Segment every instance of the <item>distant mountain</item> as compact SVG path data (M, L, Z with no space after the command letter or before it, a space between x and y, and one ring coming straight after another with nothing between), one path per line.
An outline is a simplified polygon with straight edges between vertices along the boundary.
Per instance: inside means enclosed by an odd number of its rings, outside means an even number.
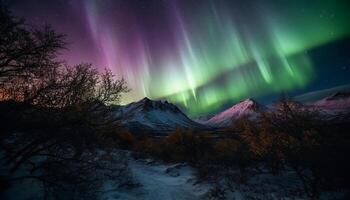
M247 99L243 101L242 101L223 111L212 117L208 120L202 123L215 127L223 127L230 126L234 120L235 120L241 117L246 116L249 118L253 119L257 117L261 111L267 109L266 107L256 102L255 100L251 99Z
M338 92L345 91L350 91L350 84L345 84L347 85L342 85L335 87L325 89L321 90L318 90L310 92L293 97L293 99L303 103L308 103L315 102L330 96Z
M124 106L117 106L113 109L116 116L121 118L123 123L126 127L134 132L145 133L165 134L166 133L173 130L177 127L194 128L205 128L203 125L193 121L186 116L177 106L166 101L155 101L151 100L146 97L139 101L138 102L134 102Z
M323 99L318 101L313 104L314 105L321 108L321 109L328 110L336 110L334 111L341 110L349 110L350 108L350 91L339 91L341 92L337 92Z

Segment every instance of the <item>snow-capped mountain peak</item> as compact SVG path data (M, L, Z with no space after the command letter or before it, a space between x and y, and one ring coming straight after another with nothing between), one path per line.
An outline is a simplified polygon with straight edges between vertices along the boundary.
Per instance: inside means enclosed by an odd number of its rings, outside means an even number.
M155 101L146 97L138 101L128 104L124 106L121 106L116 109L115 114L123 120L123 124L130 129L156 133L164 133L173 130L177 127L194 128L204 127L190 119L175 105L166 101Z
M222 112L219 113L204 123L213 126L223 127L231 125L233 121L241 117L246 116L250 118L255 118L258 116L259 112L263 111L265 108L264 106L259 104L255 100L248 98L248 99L241 101L238 103L227 109Z
M326 110L334 110L349 109L350 107L350 91L339 91L341 92L337 92L321 100L317 101L314 105L322 108Z

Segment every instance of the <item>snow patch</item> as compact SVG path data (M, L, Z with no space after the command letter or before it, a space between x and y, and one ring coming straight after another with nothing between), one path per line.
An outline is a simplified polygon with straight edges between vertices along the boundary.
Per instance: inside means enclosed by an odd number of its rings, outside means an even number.
M140 199L147 200L161 200L180 199L189 200L204 199L209 190L209 186L207 185L194 184L193 180L195 180L194 169L185 164L166 164L151 162L148 160L136 160L130 159L129 166L133 174L135 180L141 185L130 190L113 190L111 186L107 184L104 190L109 191L102 196L101 199L106 200L115 200L119 199L128 200Z

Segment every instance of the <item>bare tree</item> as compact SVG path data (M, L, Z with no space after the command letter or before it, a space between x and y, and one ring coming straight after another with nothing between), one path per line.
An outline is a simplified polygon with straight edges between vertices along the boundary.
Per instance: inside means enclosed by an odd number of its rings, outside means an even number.
M118 120L111 116L105 104L119 102L121 95L128 90L126 83L123 79L115 79L113 74L107 70L102 74L90 64L82 64L70 66L56 60L59 50L65 48L64 36L47 27L40 29L32 29L24 24L23 20L19 20L11 15L9 11L1 7L0 12L0 92L1 96L0 107L0 120L3 124L0 128L0 147L2 159L9 173L0 182L11 183L18 180L33 179L43 182L49 196L54 199L62 199L66 197L59 194L66 194L72 198L87 199L94 194L92 188L101 183L101 177L96 176L96 171L104 171L102 174L116 178L121 176L109 172L122 172L126 170L124 165L116 167L112 164L122 164L122 162L113 160L117 157L110 154L116 146L115 136L120 132L122 128ZM21 169L25 169L26 173L20 176L16 173Z
M34 69L48 66L55 62L54 60L57 56L58 50L63 49L65 44L64 39L64 35L58 34L48 26L46 26L40 29L31 28L25 25L24 21L15 17L5 8L1 6L0 9L0 82L5 81L7 77L14 76L30 76L31 73L40 71Z
M261 124L259 128L258 140L256 140L263 152L265 152L263 159L274 173L287 168L291 168L298 176L303 184L306 193L311 199L316 199L320 193L322 179L319 172L317 163L321 164L319 157L320 153L319 150L322 145L322 131L318 128L321 123L320 115L318 110L312 107L307 106L295 101L287 99L282 99L275 104L275 108L273 112L264 113L261 118Z

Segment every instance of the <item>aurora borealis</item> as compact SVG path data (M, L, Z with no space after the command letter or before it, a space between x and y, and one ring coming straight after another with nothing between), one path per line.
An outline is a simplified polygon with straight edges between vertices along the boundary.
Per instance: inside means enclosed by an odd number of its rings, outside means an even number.
M108 67L120 77L124 77L132 91L123 99L123 103L134 101L146 96L153 99L165 99L182 107L192 116L211 112L228 102L233 102L252 96L261 96L306 87L317 75L317 67L308 53L312 49L346 38L350 37L350 20L349 4L345 1L268 1L202 0L79 0L73 1L59 0L52 4L31 0L34 10L47 9L40 12L43 16L50 15L50 9L65 16L56 15L46 18L34 17L35 13L22 12L23 16L28 14L35 23L51 23L64 32L72 33L73 42L71 51L64 54L65 58L74 63L78 60L92 62L101 68ZM18 2L13 5L19 10L23 9Z

